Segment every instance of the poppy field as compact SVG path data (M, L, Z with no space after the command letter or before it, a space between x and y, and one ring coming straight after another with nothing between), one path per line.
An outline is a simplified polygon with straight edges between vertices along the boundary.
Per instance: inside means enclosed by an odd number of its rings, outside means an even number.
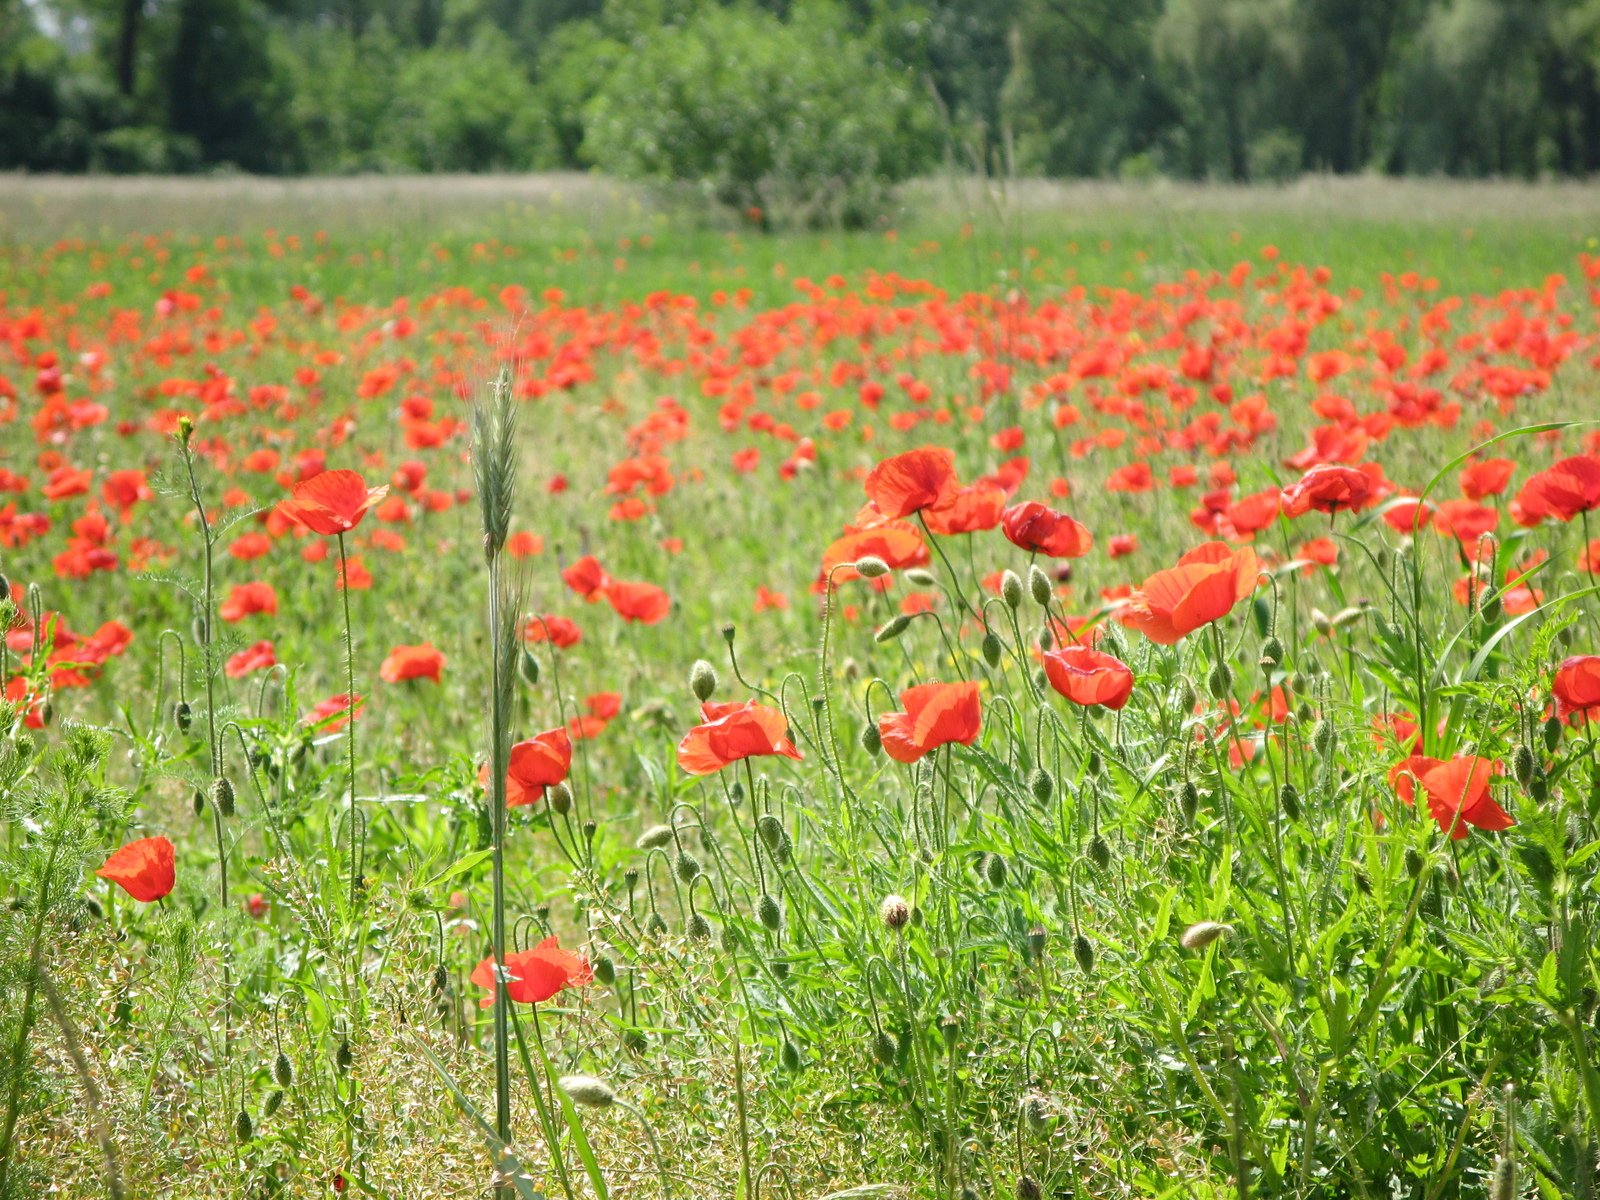
M28 1197L1011 1197L1593 1197L1600 1145L1600 253L1567 227L1350 226L1320 248L1285 223L1142 236L1131 220L994 228L956 218L845 236L714 233L619 210L605 228L500 217L451 231L263 225L244 231L37 235L0 246L0 828L0 1200Z

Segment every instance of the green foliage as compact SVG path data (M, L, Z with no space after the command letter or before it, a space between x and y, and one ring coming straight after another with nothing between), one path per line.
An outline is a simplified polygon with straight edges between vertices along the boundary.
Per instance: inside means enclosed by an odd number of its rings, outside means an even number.
M859 225L882 211L891 184L930 164L934 147L930 116L912 77L877 58L852 37L837 13L823 5L806 5L784 22L754 9L707 7L680 25L668 25L638 39L586 108L584 153L600 168L637 179L692 182L721 205L786 223Z

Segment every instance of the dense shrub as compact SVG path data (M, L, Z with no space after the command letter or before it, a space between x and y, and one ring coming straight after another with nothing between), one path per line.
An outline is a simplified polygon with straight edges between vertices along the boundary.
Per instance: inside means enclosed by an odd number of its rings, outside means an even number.
M783 223L859 225L883 209L890 186L933 161L932 114L912 77L878 60L849 34L830 8L804 7L786 22L754 9L712 7L641 37L586 107L584 153L596 166L621 175L648 180L693 182L721 204Z

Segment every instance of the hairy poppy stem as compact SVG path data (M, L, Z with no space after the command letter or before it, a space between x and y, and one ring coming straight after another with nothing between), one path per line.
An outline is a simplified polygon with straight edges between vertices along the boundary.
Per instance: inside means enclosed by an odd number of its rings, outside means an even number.
M340 532L337 536L340 559L340 587L344 621L348 719L346 724L348 755L348 786L350 813L350 854L349 899L352 910L359 904L360 881L359 872L360 855L357 850L357 813L356 784L357 762L356 739L356 700L354 676L353 632L349 598L350 586L347 551L344 533Z

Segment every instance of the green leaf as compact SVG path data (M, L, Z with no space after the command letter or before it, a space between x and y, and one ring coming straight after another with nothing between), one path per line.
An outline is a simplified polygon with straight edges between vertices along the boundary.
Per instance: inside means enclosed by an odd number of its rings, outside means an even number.
M493 853L491 848L468 853L451 865L427 881L423 886L429 888L454 878L470 871L491 858Z

